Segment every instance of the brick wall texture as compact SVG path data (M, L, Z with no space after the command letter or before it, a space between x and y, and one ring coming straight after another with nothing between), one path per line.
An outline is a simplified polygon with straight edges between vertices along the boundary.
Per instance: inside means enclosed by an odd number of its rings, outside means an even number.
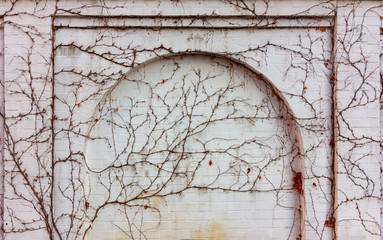
M383 7L380 1L277 1L218 0L98 1L60 1L48 0L34 1L0 2L0 77L2 162L0 166L1 239L296 239L381 239L382 221L381 181L382 77L381 53Z

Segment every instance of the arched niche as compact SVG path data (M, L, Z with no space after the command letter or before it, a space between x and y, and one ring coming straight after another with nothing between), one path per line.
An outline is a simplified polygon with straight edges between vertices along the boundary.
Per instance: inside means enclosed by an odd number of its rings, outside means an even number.
M96 107L85 143L83 177L85 181L85 214L93 223L85 228L85 237L96 236L101 240L107 237L124 238L137 238L141 237L165 239L256 239L261 238L282 239L296 239L301 233L301 216L300 185L296 174L302 171L299 142L300 134L287 103L265 78L242 64L227 58L203 54L187 54L166 56L149 61L131 70L108 91Z

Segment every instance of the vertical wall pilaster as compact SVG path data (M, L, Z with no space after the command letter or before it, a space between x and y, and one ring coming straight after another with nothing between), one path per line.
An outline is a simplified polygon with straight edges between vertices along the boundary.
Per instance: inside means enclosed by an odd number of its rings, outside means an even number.
M25 239L27 235L29 239L52 239L53 231L50 222L50 193L52 188L51 153L51 124L50 120L52 115L51 102L51 84L52 80L51 57L51 27L49 14L44 12L45 16L22 14L10 14L4 17L4 84L5 88L4 92L5 112L4 130L5 134L4 143L4 216L4 231L5 239ZM24 9L18 11L28 11L26 4Z
M337 239L380 239L380 155L380 105L379 101L380 93L379 55L380 51L380 18L371 8L377 3L363 1L363 4L340 2L338 7L335 46L336 51L335 56L336 70L335 83L335 138L336 142L335 146L336 192L334 208L336 212L337 222Z

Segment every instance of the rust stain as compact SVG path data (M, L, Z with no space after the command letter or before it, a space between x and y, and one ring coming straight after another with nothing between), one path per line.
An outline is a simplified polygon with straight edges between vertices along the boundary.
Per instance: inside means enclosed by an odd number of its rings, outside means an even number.
M200 229L195 231L192 235L193 235L192 238L188 238L182 239L180 240L195 240L199 239L216 240L221 240L225 239L226 234L225 233L225 228L223 223L217 222L214 222L210 223L208 228L206 229Z
M211 224L209 232L209 240L217 240L224 239L225 235L224 228L223 229L223 225L224 224L215 222Z

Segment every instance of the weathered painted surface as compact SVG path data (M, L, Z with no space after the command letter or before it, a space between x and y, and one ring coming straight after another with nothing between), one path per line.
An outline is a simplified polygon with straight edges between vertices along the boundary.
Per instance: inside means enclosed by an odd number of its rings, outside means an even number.
M256 1L188 1L47 1L40 2L22 1L0 3L0 8L4 21L0 33L1 56L0 65L0 80L4 78L4 171L3 208L5 239L215 239L380 239L381 125L381 8L379 1Z

